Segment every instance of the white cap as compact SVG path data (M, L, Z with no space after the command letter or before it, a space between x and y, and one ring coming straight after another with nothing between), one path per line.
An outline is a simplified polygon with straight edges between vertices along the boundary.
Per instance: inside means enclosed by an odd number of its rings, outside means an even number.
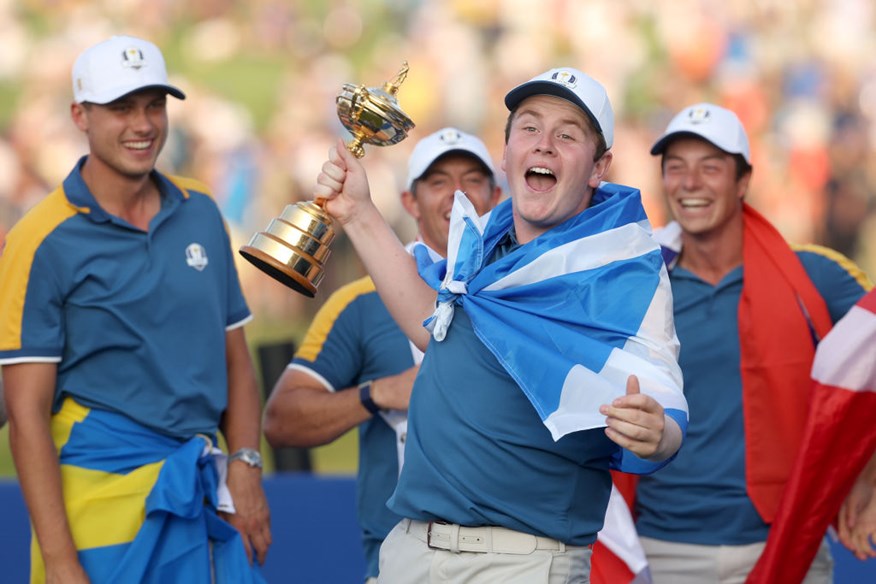
M566 67L552 69L511 90L505 97L505 103L508 109L512 111L525 99L534 95L551 95L565 99L580 107L594 123L605 139L607 148L611 148L613 143L614 119L613 111L605 89L600 83L577 69Z
M751 165L749 141L745 130L741 122L735 113L729 110L710 103L699 103L685 108L672 119L664 133L651 148L651 155L662 154L666 148L671 139L685 135L702 138L721 150L731 154L741 154L749 165Z
M409 159L408 169L407 188L411 189L414 182L423 176L437 159L449 153L454 152L466 153L474 156L484 164L492 175L496 175L491 157L485 145L479 138L452 127L447 127L433 133L419 141L414 148Z
M147 88L162 88L175 97L185 99L184 93L168 83L165 61L160 50L152 43L138 38L127 36L114 36L109 39L87 49L79 55L73 67L72 76L74 100L78 103L88 102L98 104L106 104L132 92Z

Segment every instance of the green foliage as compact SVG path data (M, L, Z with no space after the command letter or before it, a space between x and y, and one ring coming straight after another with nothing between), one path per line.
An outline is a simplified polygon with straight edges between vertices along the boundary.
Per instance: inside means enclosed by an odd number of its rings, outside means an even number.
M9 440L8 425L0 429L0 479L15 478L16 474L9 446Z

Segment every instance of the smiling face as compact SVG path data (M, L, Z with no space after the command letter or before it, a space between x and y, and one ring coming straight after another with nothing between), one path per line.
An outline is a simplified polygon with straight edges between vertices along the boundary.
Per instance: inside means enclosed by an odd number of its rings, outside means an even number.
M409 214L416 220L420 237L429 247L445 256L449 234L450 217L455 191L460 190L464 192L472 203L480 216L496 206L502 191L496 184L486 166L478 159L472 155L458 152L452 152L439 157L413 185L413 191L402 192L402 202Z
M158 89L149 89L130 94L104 105L74 103L71 110L72 117L78 128L86 134L90 150L88 163L93 171L112 174L129 179L140 179L151 172L168 136L168 120L166 108L166 91Z
M737 162L734 156L723 151L703 139L692 137L679 137L668 143L663 156L663 188L672 214L681 226L685 235L701 238L718 237L730 227L738 227L742 220L742 201L747 189L751 174L747 172L737 179Z
M502 165L507 177L513 204L516 235L520 243L526 243L589 207L593 191L599 184L609 169L612 157L611 152L606 152L595 162L598 137L584 111L569 101L549 95L535 95L524 100L512 114Z

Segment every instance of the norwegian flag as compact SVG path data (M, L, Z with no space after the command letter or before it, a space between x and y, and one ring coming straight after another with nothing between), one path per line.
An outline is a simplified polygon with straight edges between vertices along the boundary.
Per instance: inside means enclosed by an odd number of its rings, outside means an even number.
M876 449L876 425L873 420L876 409L876 288L861 299L819 344L812 370L812 376L815 383L810 414L801 448L784 493L764 551L747 581L751 584L800 583L805 576L829 525L834 519L857 477Z

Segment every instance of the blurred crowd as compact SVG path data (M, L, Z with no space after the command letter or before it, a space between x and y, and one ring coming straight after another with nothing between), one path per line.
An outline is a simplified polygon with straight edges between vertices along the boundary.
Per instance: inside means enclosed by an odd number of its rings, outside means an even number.
M416 123L410 139L390 147L366 146L365 163L377 202L404 240L412 236L414 227L397 203L410 151L416 139L449 124L480 135L500 161L506 112L502 99L509 88L552 66L573 65L605 84L616 109L617 127L610 180L641 187L651 220L657 227L669 220L659 194L659 162L647 153L672 113L696 101L713 101L737 111L751 137L755 171L749 198L794 243L823 243L857 260L871 277L876 276L876 59L876 8L871 0L584 0L217 0L182 2L167 0L0 0L0 240L22 213L60 182L86 147L69 118L71 63L80 49L118 32L150 39L164 49L173 82L187 92L188 100L169 104L173 133L159 166L167 172L197 177L211 185L232 230L235 246L243 245L291 202L308 199L328 147L339 137L350 139L337 117L335 97L345 83L376 88L394 77L406 60L411 68L397 95L398 104ZM247 297L256 316L255 336L304 327L329 291L363 272L342 235L334 242L326 276L314 301L295 294L243 261L239 267Z

